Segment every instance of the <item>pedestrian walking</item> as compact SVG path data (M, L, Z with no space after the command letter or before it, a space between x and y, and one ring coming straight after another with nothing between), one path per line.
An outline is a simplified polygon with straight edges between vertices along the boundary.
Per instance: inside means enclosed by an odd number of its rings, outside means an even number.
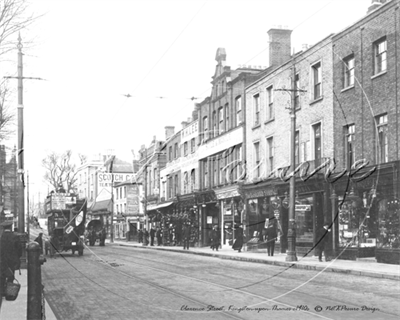
M14 275L16 269L20 269L20 258L22 254L22 250L19 238L15 233L11 231L12 226L12 222L3 222L0 226L4 228L4 232L2 234L0 240L0 300L1 296L5 295L5 290L7 282L13 282L15 278Z
M160 246L162 245L162 236L161 229L159 226L156 231L157 245Z
M268 256L273 256L274 254L275 243L277 238L277 229L276 224L274 220L276 218L271 218L273 219L269 219L268 226L265 233L266 233L267 248Z
M143 230L141 229L139 229L138 234L138 242L141 243L143 242Z
M237 227L235 231L235 239L233 244L232 247L233 250L238 250L239 254L240 253L243 246L244 238L244 234L243 230L242 225L237 225Z
M38 236L39 237L36 237L34 241L38 243L40 247L40 254L43 254L43 234L41 231Z
M185 223L183 226L182 234L183 236L183 249L185 249L189 250L190 237L191 233L191 228L190 223Z
M325 224L322 228L318 229L316 233L316 241L317 239L316 248L317 248L319 261L322 262L322 256L324 252L325 257L325 261L328 261L328 258L326 254L325 247L330 235L329 232L331 231L328 224Z
M145 227L143 234L143 245L146 246L148 245L149 239L149 233Z
M100 232L100 244L98 245L103 246L105 246L105 242L106 236L107 233L105 228L103 227Z
M214 248L217 252L220 245L220 237L219 233L217 229L217 225L214 225L213 228L210 233L211 245L212 250L214 250Z
M153 227L153 225L150 230L150 245L153 246L154 246L154 240L156 231L155 230Z

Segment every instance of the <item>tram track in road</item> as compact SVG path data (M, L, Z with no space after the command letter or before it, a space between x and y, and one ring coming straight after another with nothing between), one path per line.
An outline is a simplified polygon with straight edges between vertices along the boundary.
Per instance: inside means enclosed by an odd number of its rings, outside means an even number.
M105 260L101 258L96 254L96 259L92 261L99 263L104 263L118 272L130 278L146 283L146 284L171 293L190 301L197 303L206 307L210 305L197 299L194 299L188 295L185 295L169 288L144 279L141 277L136 276L132 274L128 274L120 269L113 267L113 264L122 265L134 264L136 266L161 273L176 277L184 278L191 281L199 282L207 286L216 287L219 289L214 291L216 293L229 291L261 300L262 301L249 306L251 308L262 308L261 305L267 302L274 303L282 308L289 308L295 310L297 306L288 304L286 303L253 293L225 285L218 284L214 282L204 280L174 272L138 263L132 260L138 259L137 256L132 257L132 255L119 253L117 254L111 250L103 249L101 250L108 255L116 255L119 257L114 260L118 262L110 262L110 258ZM333 319L311 311L302 310L300 311L308 315L307 318L312 317L324 319ZM228 312L220 311L220 312L228 315L236 319L245 319ZM160 261L140 257L139 259L145 261L156 263ZM170 264L166 263L171 267L177 268L180 265ZM121 259L121 255L130 258L128 259ZM195 292L195 290L191 291L185 291L188 292ZM303 292L301 293L309 295ZM107 250L107 252L103 251Z
M137 259L154 264L160 263L160 260L155 260L150 258L140 257L139 256L121 252L121 249L117 254L112 247L102 249L102 251L108 256L108 261L111 256L117 263L128 264L126 265L132 264L140 268L150 269L154 272L159 272L165 274L170 277L178 277L187 279L187 280L199 282L210 286L217 287L219 292L226 291L230 291L260 299L263 301L254 305L258 306L264 304L262 303L270 302L285 306L292 308L296 308L297 306L284 302L278 300L293 292L294 293L306 296L308 300L315 298L316 291L306 292L304 290L300 290L301 286L294 285L287 289L287 293L285 294L278 294L277 297L271 298L243 290L239 287L228 286L214 282L204 280L180 273L174 272L148 265L139 263ZM330 304L334 303L336 305L346 305L350 308L354 307L355 308L361 305L351 305L349 301L345 299L345 295L340 295L336 298L328 297L322 297L322 299L330 302ZM163 265L173 269L182 268L182 264L169 263L165 261L161 261ZM398 316L398 314L388 312L386 310L380 310L381 316L387 315L389 317ZM319 318L332 319L313 312L306 312L309 314ZM318 290L318 284L316 284L316 288L312 288ZM339 285L336 289L342 289ZM368 318L367 313L365 318ZM308 281L305 279L304 283Z

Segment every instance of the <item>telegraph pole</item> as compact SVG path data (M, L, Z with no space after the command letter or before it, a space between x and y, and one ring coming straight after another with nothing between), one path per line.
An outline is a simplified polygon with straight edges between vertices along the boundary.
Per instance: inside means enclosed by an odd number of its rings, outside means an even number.
M287 239L288 237L288 250L286 258L286 261L297 261L296 250L296 234L295 211L295 199L296 195L295 186L295 167L296 163L295 154L295 147L296 125L296 92L307 92L304 90L302 90L296 87L296 69L293 63L292 72L291 85L291 89L275 89L275 91L285 91L290 93L291 99L290 115L291 121L291 131L290 168L290 178L289 201L289 225Z
M114 241L114 225L113 221L114 217L114 201L113 186L114 182L113 171L113 167L115 156L111 156L110 170L111 176L111 223L110 238L110 242L113 243Z
M18 76L16 77L7 76L3 78L14 79L18 79L18 133L17 137L18 141L17 145L18 173L20 180L18 191L18 230L24 239L22 241L22 245L21 268L26 268L26 257L25 242L28 240L25 231L25 193L24 170L24 137L23 98L23 79L44 80L40 78L27 77L23 77L23 58L21 37L19 33L18 40Z

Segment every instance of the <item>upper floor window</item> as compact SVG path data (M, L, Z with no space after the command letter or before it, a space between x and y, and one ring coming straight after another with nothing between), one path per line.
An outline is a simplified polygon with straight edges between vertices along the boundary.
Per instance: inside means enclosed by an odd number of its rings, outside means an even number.
M259 94L257 94L253 96L253 100L254 118L254 125L256 125L260 124L260 98Z
M172 154L173 149L171 145L169 148L169 157L168 157L170 162L171 161L173 160L173 152Z
M376 122L378 134L378 163L383 163L388 162L388 128L387 130L388 124L388 119L387 114L384 114L377 117L376 118Z
M343 60L344 62L344 80L343 87L346 88L354 85L354 61L355 63L354 55L351 55Z
M387 67L387 42L386 37L379 40L374 43L374 74L377 74L381 72L386 71Z
M168 198L172 198L173 196L173 180L171 175L168 179Z
M301 108L300 107L300 77L298 72L295 76L295 93L294 91L295 99L294 101L295 105L295 109Z
M222 82L222 92L223 94L226 90L226 87L225 80L222 80L221 84Z
M206 115L203 119L203 127L204 135L204 139L208 139L208 118Z
M242 102L241 97L237 97L235 100L236 118L236 125L238 125L242 123Z
M273 162L274 156L274 150L273 137L269 137L268 139L267 137L267 149L268 167L268 173L272 172L274 169L274 160Z
M195 138L192 138L191 141L191 152L192 154L195 150Z
M178 175L175 175L174 178L174 196L176 196L179 192L179 186L178 179Z
M195 189L195 185L196 181L195 176L195 169L192 169L190 179L190 192L193 192Z
M320 165L321 160L322 156L322 152L321 135L321 123L318 123L312 126L313 131L314 147L314 155L315 165L316 167Z
M203 165L204 181L204 188L208 188L209 184L208 169L208 159L207 161L203 161Z
M183 189L183 194L184 194L188 193L189 189L188 191L189 185L188 176L188 172L185 172L184 174Z
M188 152L188 142L184 142L184 156L187 156Z
M175 143L174 148L174 158L177 159L178 157L179 150L178 143Z
M312 71L313 89L313 98L314 100L319 99L322 95L322 86L321 88L322 82L322 78L321 63L319 62L312 66Z
M350 168L354 162L355 158L355 152L354 148L355 142L355 124L349 124L351 125L347 125L344 129L345 135L345 158L346 168Z
M218 113L218 126L219 134L223 133L224 131L224 119L223 108L221 108L223 107L219 108Z
M217 114L215 110L213 113L213 130L211 134L211 137L217 136L218 135L217 126Z
M225 131L228 131L230 129L229 126L229 106L227 103L225 106Z
M261 172L260 154L260 144L261 143L258 142L254 143L254 154L255 164L254 177L259 177Z
M243 178L242 176L243 172L242 162L243 160L242 149L242 145L240 145L235 148L236 150L236 157L235 155L237 162L236 170L234 173L235 179L240 177Z
M273 119L274 117L273 99L273 86L271 86L267 88L267 119Z

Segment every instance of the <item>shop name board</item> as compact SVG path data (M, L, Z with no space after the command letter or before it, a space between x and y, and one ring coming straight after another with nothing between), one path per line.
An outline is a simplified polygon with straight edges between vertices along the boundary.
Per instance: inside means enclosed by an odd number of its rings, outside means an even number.
M239 144L243 142L243 129L244 128L240 127L236 129L227 133L220 137L215 138L209 142L202 143L202 144L199 148L199 157L202 158L206 157L219 152L220 151L225 150L231 147Z
M311 205L295 205L295 211L311 211Z
M112 186L112 183L118 183L127 181L131 181L134 182L135 175L133 174L112 173L99 173L98 176L98 186L99 188L110 187Z

